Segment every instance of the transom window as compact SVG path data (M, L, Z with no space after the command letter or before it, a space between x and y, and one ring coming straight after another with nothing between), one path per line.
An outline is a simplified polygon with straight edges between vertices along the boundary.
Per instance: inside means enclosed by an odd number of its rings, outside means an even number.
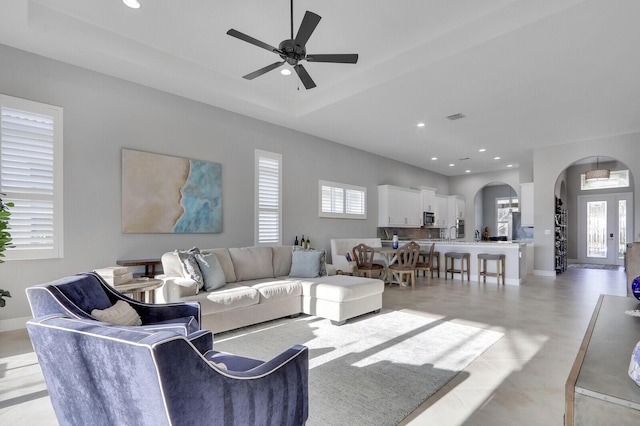
M336 218L366 219L366 188L357 186L339 183L319 180L319 217Z
M586 180L585 174L581 174L581 190L593 190L613 188L625 188L629 187L629 170L611 170L609 179L600 179Z

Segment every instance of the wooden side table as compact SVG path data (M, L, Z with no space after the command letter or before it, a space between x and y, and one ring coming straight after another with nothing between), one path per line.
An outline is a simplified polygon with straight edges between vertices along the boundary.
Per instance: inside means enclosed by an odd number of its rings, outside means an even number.
M115 264L122 266L145 266L145 273L141 276L145 277L154 278L156 274L156 266L162 264L161 259L132 259L130 260L117 260Z
M131 293L133 299L143 302L150 303L155 303L155 294L153 291L161 286L164 281L157 279L138 278L123 284L112 286L118 291L122 293Z

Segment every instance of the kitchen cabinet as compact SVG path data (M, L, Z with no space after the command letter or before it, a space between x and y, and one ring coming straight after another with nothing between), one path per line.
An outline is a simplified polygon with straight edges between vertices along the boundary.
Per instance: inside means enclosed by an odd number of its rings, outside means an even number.
M435 215L435 222L434 226L441 227L447 227L448 217L448 200L447 196L435 194L435 207L434 211Z
M425 212L435 212L436 206L436 190L433 188L423 187L419 187L421 192L422 204L422 210Z
M380 185L378 188L378 213L379 218L378 223L378 227L420 227L422 220L422 202L421 191L388 185Z
M464 197L456 195L448 196L448 226L456 226L456 219L465 219L465 209L466 201Z
M534 226L534 182L524 183L520 185L520 195L519 206L521 214L521 226Z

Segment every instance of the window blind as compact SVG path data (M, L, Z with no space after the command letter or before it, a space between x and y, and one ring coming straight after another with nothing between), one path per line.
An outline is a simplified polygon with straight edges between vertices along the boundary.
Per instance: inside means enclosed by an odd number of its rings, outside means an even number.
M24 108L8 106L14 98L2 96L0 111L0 192L4 193L3 200L14 203L14 207L10 208L11 215L9 223L13 247L7 253L7 258L26 259L61 257L60 229L61 191L55 190L61 186L61 182L56 182L56 167L58 162L56 144L62 144L57 139L57 113L47 114L33 111L49 110L50 106L17 99L15 103Z
M256 150L256 155L257 195L257 222L256 243L260 245L281 244L281 155Z
M320 203L319 217L366 219L366 188L332 182L323 181L319 181Z

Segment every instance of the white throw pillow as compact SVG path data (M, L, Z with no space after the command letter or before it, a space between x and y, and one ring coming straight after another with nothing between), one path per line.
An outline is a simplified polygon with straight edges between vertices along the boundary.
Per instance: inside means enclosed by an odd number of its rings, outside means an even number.
M91 315L100 321L119 325L130 326L140 326L142 323L141 319L137 312L124 300L118 300L114 305L103 310L95 309L91 311Z

